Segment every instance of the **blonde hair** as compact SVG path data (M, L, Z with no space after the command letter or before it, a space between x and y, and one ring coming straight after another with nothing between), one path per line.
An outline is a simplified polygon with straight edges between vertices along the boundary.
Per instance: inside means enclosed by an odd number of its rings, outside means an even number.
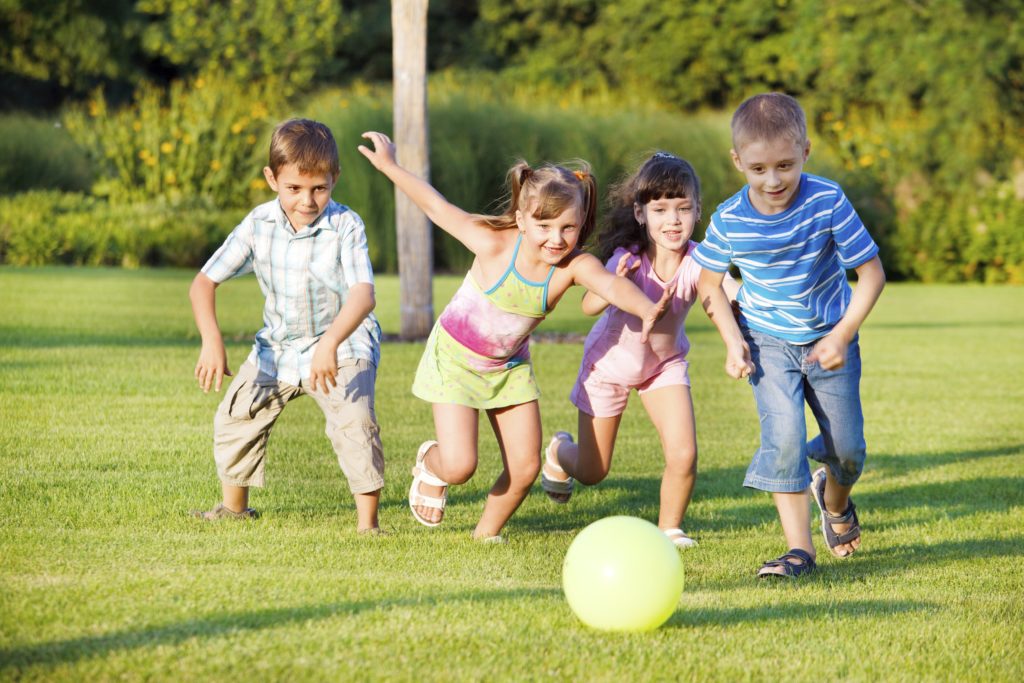
M556 217L571 207L579 207L581 214L577 246L581 249L593 232L596 224L597 186L589 164L581 160L572 161L573 169L560 165L546 163L534 168L521 159L509 169L506 179L507 194L498 215L475 214L474 218L491 228L501 230L516 227L516 210L540 220Z
M796 99L784 93L773 92L755 95L742 102L733 115L731 125L733 148L739 150L742 145L756 141L770 141L784 136L799 145L803 145L807 140L807 126L804 112Z
M285 165L294 164L302 174L329 175L336 180L340 172L338 149L330 129L324 124L307 119L289 119L278 124L272 134L269 152L269 167L275 176Z

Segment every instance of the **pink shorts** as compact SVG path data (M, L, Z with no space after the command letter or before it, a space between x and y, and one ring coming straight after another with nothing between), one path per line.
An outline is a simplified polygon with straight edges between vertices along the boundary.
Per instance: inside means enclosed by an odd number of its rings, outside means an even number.
M614 417L622 414L626 408L630 391L633 387L641 394L654 390L670 386L691 386L688 374L688 362L681 358L675 358L658 367L654 373L638 384L625 383L584 360L584 364L570 395L570 400L580 410L594 417Z

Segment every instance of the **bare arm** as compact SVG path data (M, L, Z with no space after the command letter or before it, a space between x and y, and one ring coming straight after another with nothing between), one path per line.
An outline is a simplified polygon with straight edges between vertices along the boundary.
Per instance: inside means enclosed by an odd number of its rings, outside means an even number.
M702 268L698 284L698 295L705 311L718 330L725 344L727 354L725 367L727 374L736 379L747 377L755 370L751 361L749 348L744 340L734 317L729 298L723 288L724 274Z
M659 302L653 302L632 282L624 277L614 275L606 270L597 258L589 254L581 254L574 259L570 265L575 283L582 285L605 301L640 318L642 322L641 341L646 342L650 330L666 309L674 292L674 287L667 286Z
M373 144L372 150L361 144L357 149L370 161L373 166L387 177L421 209L433 223L456 238L475 255L494 247L490 230L482 227L469 213L452 204L431 185L400 166L395 159L395 146L386 135L378 132L366 132L361 135Z
M855 268L858 280L846 312L831 332L817 342L808 357L808 361L817 361L826 371L841 368L845 363L847 350L851 342L877 301L885 285L886 279L881 260L878 256Z
M228 368L226 352L216 315L215 291L219 284L200 272L195 277L189 291L195 321L202 340L201 351L195 368L194 375L204 393L208 393L211 384L218 393L221 388L223 377L233 375Z
M331 387L337 387L337 350L339 345L352 334L375 307L375 295L374 286L369 283L361 283L351 287L347 298L334 320L318 341L311 363L310 382L314 390L321 389L325 393L329 393Z
M581 303L581 308L584 314L593 316L602 313L610 303L588 289ZM641 261L638 257L630 264L630 260L634 258L633 254L627 253L622 256L617 264L615 273L617 276L624 277L631 271L636 270L640 265Z

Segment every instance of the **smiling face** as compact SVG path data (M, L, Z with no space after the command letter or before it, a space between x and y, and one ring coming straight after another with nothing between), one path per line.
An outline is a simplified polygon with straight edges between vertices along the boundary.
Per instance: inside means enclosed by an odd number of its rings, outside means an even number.
M646 226L650 246L648 254L653 259L658 248L676 252L684 250L691 236L698 217L692 199L680 197L671 198L663 197L654 199L643 205L634 204L634 213L638 224Z
M735 166L745 177L749 185L748 196L755 210L765 215L773 215L785 211L792 203L799 188L800 178L810 150L809 140L799 143L783 135L770 140L757 140L742 144L730 152Z
M531 251L535 251L540 261L548 265L555 265L562 261L576 246L579 240L582 210L577 206L570 206L557 215L549 218L537 218L532 211L516 211L516 220L518 227Z
M299 231L316 220L328 206L336 179L330 174L311 174L301 173L295 164L284 164L275 175L269 167L264 167L264 175L272 190L276 192L283 209L294 231Z

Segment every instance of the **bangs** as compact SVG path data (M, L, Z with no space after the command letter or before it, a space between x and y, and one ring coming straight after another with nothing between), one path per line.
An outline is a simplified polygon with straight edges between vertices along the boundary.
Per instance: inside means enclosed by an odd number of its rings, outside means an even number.
M530 214L533 218L540 220L549 220L557 217L570 208L582 210L582 199L578 190L556 185L550 182L542 192L535 192L526 198L526 206L531 209Z
M665 163L655 165L642 175L636 188L635 201L641 204L645 204L651 201L664 198L686 198L698 204L700 193L696 176L689 172L682 172L678 163Z

